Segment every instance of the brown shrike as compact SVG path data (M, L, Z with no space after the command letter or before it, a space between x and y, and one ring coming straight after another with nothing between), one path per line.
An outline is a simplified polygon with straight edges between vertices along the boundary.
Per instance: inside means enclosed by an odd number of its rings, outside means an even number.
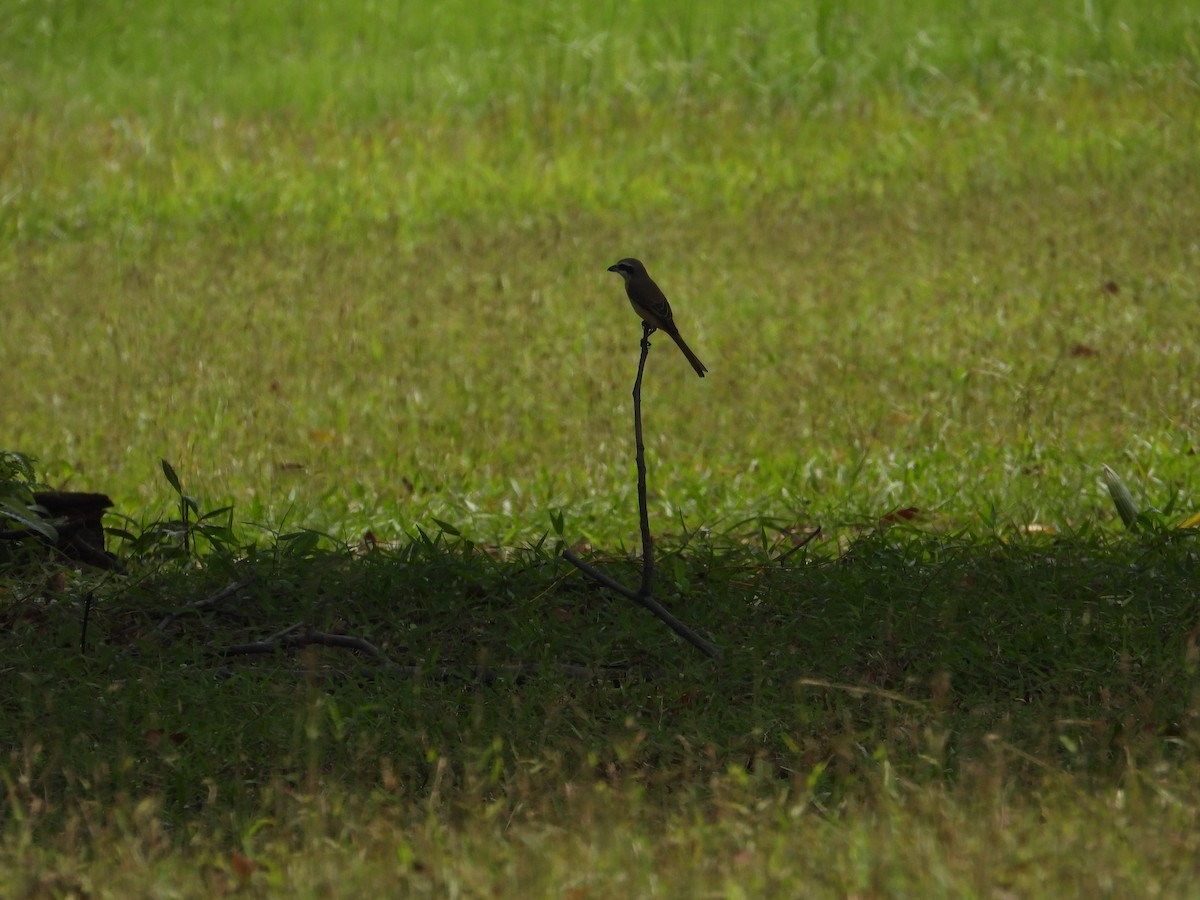
M661 330L673 339L700 377L704 377L707 369L691 350L680 335L674 320L671 308L664 294L649 275L644 265L638 259L626 258L609 267L608 271L616 272L623 277L627 295L633 308L651 330Z

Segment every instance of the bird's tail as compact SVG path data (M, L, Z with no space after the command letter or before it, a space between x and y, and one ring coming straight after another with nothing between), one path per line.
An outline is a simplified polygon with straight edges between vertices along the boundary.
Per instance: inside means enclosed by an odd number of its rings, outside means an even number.
M699 377L705 377L707 369L686 343L676 330L675 332L670 335L695 370Z

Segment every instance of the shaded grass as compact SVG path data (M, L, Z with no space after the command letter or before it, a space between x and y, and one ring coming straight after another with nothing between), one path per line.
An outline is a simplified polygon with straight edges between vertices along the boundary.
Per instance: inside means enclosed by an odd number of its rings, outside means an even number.
M719 666L703 660L644 613L596 593L550 553L523 553L501 561L466 544L430 540L361 556L289 550L144 572L132 582L37 583L7 584L2 648L11 687L3 708L5 820L0 869L10 889L123 891L169 879L187 896L255 883L265 890L343 893L374 882L385 867L412 890L509 885L538 897L577 887L602 892L742 884L840 895L852 890L945 892L1034 884L1178 885L1194 856L1197 625L1192 537L1158 532L1120 543L1081 535L1062 541L957 542L894 529L861 534L842 557L796 556L780 567L751 545L666 548L664 599L726 650ZM220 659L220 648L257 639L295 622L368 638L398 663L462 671L463 678L392 672L349 652L313 647L272 657ZM156 633L162 615L250 571L258 581L221 607L185 615ZM565 679L555 666L563 661L634 666L620 681ZM526 675L482 682L466 675L470 664L532 663ZM81 590L96 591L87 654L78 654Z
M27 785L35 795L58 796L62 760L71 759L71 780L108 772L84 791L160 795L169 817L195 809L210 782L242 784L250 793L219 802L241 813L274 780L312 789L313 778L373 784L384 756L396 780L420 797L439 779L443 755L455 766L479 751L510 775L543 756L570 778L609 769L667 787L679 776L696 783L739 766L788 780L837 775L825 788L839 796L882 760L907 779L950 776L1001 740L1053 767L1105 779L1120 775L1129 759L1167 738L1189 748L1193 732L1196 600L1191 589L1193 538L1164 532L1123 547L1085 539L984 544L894 533L864 533L842 557L788 567L767 564L762 551L692 544L685 555L666 552L661 596L692 625L721 644L724 661L713 667L638 609L596 592L553 555L532 551L500 562L465 544L418 541L398 553L372 552L364 558L280 549L245 561L96 585L87 654L78 656L80 606L33 583L6 606L6 656L19 679L7 711L10 743L47 772ZM273 657L221 660L222 648L262 639L295 624L366 638L396 663L425 670L426 676L357 663L353 652L314 648ZM164 630L155 630L163 615L252 572L258 580L212 611L187 612ZM630 666L632 677L619 685L563 679L557 664ZM469 669L479 663L501 671L497 682L478 683ZM511 663L532 667L524 676L503 674ZM629 564L608 561L616 575Z

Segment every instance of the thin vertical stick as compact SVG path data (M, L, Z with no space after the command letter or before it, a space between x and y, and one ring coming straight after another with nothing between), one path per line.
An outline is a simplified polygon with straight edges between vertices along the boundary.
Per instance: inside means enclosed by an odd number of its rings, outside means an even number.
M641 387L644 369L650 347L649 336L655 330L650 326L643 323L643 337L641 343L641 353L637 375L633 389L633 398L638 495L643 560L642 577L639 595L645 597L652 596L652 585L654 565L652 539L648 517L647 480L641 410Z
M720 651L688 626L670 613L652 595L653 566L653 548L648 515L645 455L641 414L641 387L644 370L650 347L649 336L656 329L644 324L639 365L633 391L639 512L643 551L642 581L639 590L635 592L581 560L569 549L564 549L562 556L592 579L643 606L696 648L712 659L720 659Z
M87 651L87 639L90 614L94 599L94 591L89 591L84 599L82 620L80 642L80 649L81 655L86 655Z

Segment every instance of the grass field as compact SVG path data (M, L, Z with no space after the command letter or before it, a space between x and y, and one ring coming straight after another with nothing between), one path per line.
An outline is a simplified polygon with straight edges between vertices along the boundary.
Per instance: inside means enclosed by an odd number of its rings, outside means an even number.
M402 534L431 513L480 539L513 543L545 531L547 509L566 509L575 530L610 545L630 532L628 393L639 334L608 264L628 253L644 257L665 286L714 377L697 384L669 353L654 359L648 401L660 515L719 530L760 515L837 523L912 505L971 523L993 506L1000 520L1078 522L1096 516L1099 464L1116 465L1160 506L1189 482L1195 431L1196 152L1195 19L1183 10L1130 21L1124 8L1062 9L1045 29L1040 6L949 15L933 4L837 13L829 3L794 18L779 4L736 24L721 4L696 4L676 21L648 6L574 9L478 20L444 5L390 23L381 12L280 14L278 4L249 5L235 17L169 3L132 17L124 6L29 5L5 27L3 291L11 325L2 352L12 397L0 422L12 445L40 455L54 480L109 490L128 513L159 512L169 495L156 467L164 455L212 502L234 501L247 522L296 521L342 533Z
M373 892L533 896L1186 896L1197 872L1195 532L1173 527L1196 512L1200 350L1200 15L1185 2L904 2L540 4L64 3L20 3L0 20L0 367L0 448L34 454L50 484L110 493L134 536L128 577L103 577L45 564L3 580L4 786L0 880L13 896L216 896L239 889L311 897ZM556 556L561 543L587 548L624 574L637 536L629 399L641 331L608 264L638 255L671 297L682 332L712 372L699 381L667 340L655 339L645 389L651 523L661 539L661 597L725 651L707 664L645 615L594 594ZM179 506L159 459L169 459L203 512L232 504L232 527L193 555L152 539ZM221 651L297 626L367 637L398 669L327 647L244 662ZM1136 535L1124 531L1099 476L1112 465L1149 515ZM167 613L247 578L237 601L157 627ZM631 667L628 678L564 676L562 665ZM359 556L346 553L368 530L387 546ZM500 667L497 680L461 676L472 666Z

